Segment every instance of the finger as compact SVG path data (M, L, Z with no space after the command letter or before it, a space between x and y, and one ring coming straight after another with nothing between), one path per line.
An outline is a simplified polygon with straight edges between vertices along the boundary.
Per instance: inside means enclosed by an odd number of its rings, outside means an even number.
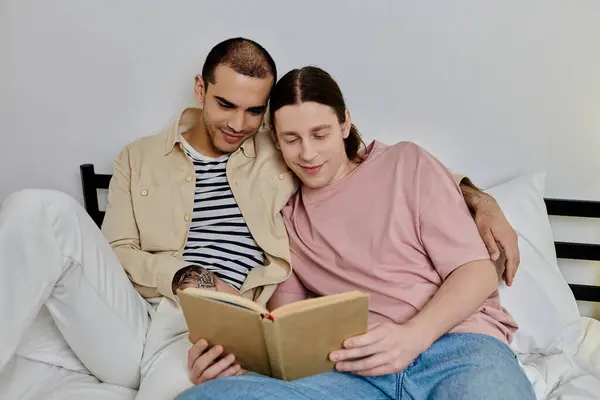
M217 378L220 374L226 370L233 365L235 361L235 357L233 354L229 354L217 362L213 365L206 368L199 378L199 383L201 383Z
M220 378L229 376L233 376L237 374L241 369L241 366L238 364L234 364L219 374L216 378Z
M208 346L208 342L202 339L198 341L189 349L188 354L188 369L191 369L193 365L197 358L201 356L206 350Z
M334 362L345 361L345 360L362 358L370 356L374 354L382 352L381 343L383 342L378 342L368 346L337 350L330 353L330 360Z
M196 384L198 383L201 376L207 368L214 364L221 355L223 350L221 346L215 346L197 358L192 367L190 371L190 379Z
M362 335L356 336L348 339L344 341L343 346L346 348L362 347L371 345L376 343L382 340L385 336L385 332L382 328L382 326L378 326Z
M491 232L491 231L488 230L482 234L482 238L492 261L496 261L500 255L500 251L498 247L495 239Z
M236 376L240 376L245 374L249 371L243 369L239 369L241 370L239 371L234 375Z
M507 286L511 286L513 282L515 276L520 262L520 256L518 248L518 242L514 243L510 243L502 244L503 248L504 247L506 259L505 268L505 278Z
M390 353L379 353L359 360L340 362L335 365L335 366L338 371L355 372L369 370L381 367L389 363L390 359Z
M192 367L191 373L192 377L192 381L196 382L210 365L214 364L217 358L222 354L223 350L222 346L217 345L213 347L209 350L196 359Z

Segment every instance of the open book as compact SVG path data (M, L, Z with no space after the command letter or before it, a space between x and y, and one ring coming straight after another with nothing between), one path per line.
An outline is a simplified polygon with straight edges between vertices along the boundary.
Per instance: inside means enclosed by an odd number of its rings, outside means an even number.
M283 380L292 380L332 370L335 364L329 360L329 352L342 348L344 339L365 333L368 325L368 295L356 291L304 300L282 306L271 312L251 300L230 294L202 289L190 288L178 293L192 343L204 338L211 345L222 345L226 353L232 353L244 369Z

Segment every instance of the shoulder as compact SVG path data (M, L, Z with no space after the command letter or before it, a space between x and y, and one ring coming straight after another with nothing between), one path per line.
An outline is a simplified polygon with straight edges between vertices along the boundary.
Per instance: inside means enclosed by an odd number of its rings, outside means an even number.
M166 144L168 135L168 131L166 130L157 134L155 134L141 137L134 140L124 146L117 156L116 161L123 164L126 161L135 169L148 162L153 163L163 158L166 152Z
M429 163L433 158L433 156L416 143L408 141L403 141L389 145L376 141L371 145L373 146L368 158L379 159L389 165L396 165L401 166L403 170L416 170Z
M242 145L241 151L237 151L231 156L230 161L241 177L263 187L269 187L269 194L275 196L277 202L278 212L298 187L298 182L293 174L284 161L280 151L276 148L272 138L268 129L261 129L253 136L247 139Z
M256 157L258 163L266 167L266 169L280 173L290 172L284 160L280 151L275 146L270 129L266 128L261 128L252 138L254 142Z
M388 146L389 151L394 155L400 157L418 159L429 156L429 154L424 148L413 142L407 141L402 141Z
M446 166L432 154L416 143L407 141L403 141L391 145L387 145L376 142L374 147L372 156L376 159L379 158L378 164L380 170L388 171L394 175L397 180L399 180L412 187L420 187L423 180L439 182L441 180L449 180L454 182L454 178Z
M167 132L161 132L161 133L145 136L136 139L131 142L125 146L123 150L129 152L130 154L145 153L151 153L160 152L164 153L166 150L166 146Z
M281 152L276 148L272 133L269 128L262 128L251 138L253 138L255 145L256 152L258 157L266 158L270 158L274 156L279 156L281 159Z

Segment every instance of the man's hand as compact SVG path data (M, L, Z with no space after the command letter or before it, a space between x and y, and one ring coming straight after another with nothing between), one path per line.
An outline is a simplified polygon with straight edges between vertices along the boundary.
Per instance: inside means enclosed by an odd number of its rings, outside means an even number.
M236 361L234 355L230 354L223 356L223 347L218 345L208 349L208 343L204 340L198 340L190 349L188 353L188 370L190 379L195 386L207 381L222 377L242 375L246 373Z
M343 344L344 349L335 351L330 354L331 361L335 362L337 370L350 372L364 376L376 376L397 373L404 369L432 344L424 341L424 335L417 331L409 324L402 325L391 323L384 323L371 326L366 334L347 339Z
M493 197L486 193L482 192L470 185L461 183L460 186L467 205L471 211L480 234L487 248L491 258L494 262L498 261L502 255L500 251L504 251L505 261L503 274L503 278L507 285L511 286L520 262L520 254L518 244L518 236L508 221L497 203Z

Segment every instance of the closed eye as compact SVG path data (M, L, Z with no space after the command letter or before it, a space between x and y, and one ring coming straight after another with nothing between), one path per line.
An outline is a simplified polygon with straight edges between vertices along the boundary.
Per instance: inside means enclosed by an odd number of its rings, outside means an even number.
M250 109L249 111L251 115L257 116L261 115L264 111L264 109Z
M219 106L224 109L231 109L235 108L235 106L231 104L226 103L219 101L218 102Z

